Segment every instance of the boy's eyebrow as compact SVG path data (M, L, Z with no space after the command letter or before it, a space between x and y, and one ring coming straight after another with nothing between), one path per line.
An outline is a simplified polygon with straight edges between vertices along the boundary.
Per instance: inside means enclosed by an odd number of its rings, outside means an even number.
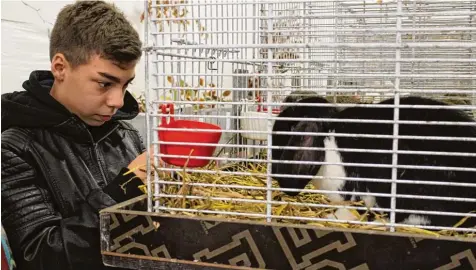
M120 81L120 79L114 76L107 73L102 72L98 72L98 74L116 83L119 83Z
M107 73L102 72L98 72L98 74L116 83L120 83L120 79L114 76ZM128 80L126 84L130 83L131 81L135 79L135 76L133 77L132 78Z

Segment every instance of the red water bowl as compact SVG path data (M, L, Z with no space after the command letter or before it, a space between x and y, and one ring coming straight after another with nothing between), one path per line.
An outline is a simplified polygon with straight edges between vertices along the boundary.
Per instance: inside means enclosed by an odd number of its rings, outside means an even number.
M197 145L194 143L202 143L217 144L221 137L222 132L220 127L216 125L204 122L184 120L171 120L170 123L160 125L160 128L200 129L216 130L214 131L193 131L159 130L158 134L160 141L167 142L173 142L188 143L187 145L165 144L160 144L160 153L170 155L182 155L185 157L161 157L164 162L171 165L183 167L187 164L187 168L203 167L209 164L211 160L207 159L195 158L199 156L206 157L212 157L217 146L207 146Z

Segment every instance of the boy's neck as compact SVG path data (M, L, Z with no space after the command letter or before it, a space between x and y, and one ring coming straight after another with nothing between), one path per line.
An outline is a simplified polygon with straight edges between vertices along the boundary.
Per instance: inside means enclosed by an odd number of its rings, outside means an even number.
M54 82L51 88L50 93L51 96L60 103L63 104L61 101L60 94L60 92L57 86L56 82Z

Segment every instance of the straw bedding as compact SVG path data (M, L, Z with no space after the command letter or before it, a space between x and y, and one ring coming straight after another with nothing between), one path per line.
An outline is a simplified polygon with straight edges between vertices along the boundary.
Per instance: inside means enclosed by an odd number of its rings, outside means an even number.
M236 219L242 220L265 221L265 217L252 216L252 214L266 214L266 202L267 198L266 183L266 177L255 176L251 174L266 174L266 163L253 163L229 165L225 168L218 169L212 161L206 169L215 171L215 173L190 173L183 170L177 173L180 180L175 179L154 167L159 174L161 180L179 182L181 185L171 184L164 185L161 193L171 195L181 195L172 197L162 197L158 199L161 206L176 208L194 209L194 212L168 210L171 214L190 216L209 216L225 218L229 220ZM295 197L286 195L279 191L272 191L271 196L273 201L279 201L283 204L272 204L272 215L279 216L317 218L325 218L329 213L333 213L337 208L325 207L331 203L324 194L310 193L303 193ZM382 225L373 225L355 224L327 221L305 221L301 220L273 218L273 222L313 225L319 227L327 227L385 231L390 228ZM432 231L421 229L399 227L395 229L400 232L423 234L439 236L476 237L475 233L456 232L451 230L439 231ZM384 218L389 219L387 214L382 215L369 210L361 215L354 209L350 209L359 221L367 221L373 217L373 222L385 222ZM205 213L208 211L237 212L244 215L217 214ZM303 205L293 205L293 203L302 203L323 204L318 207L311 207ZM364 202L350 202L346 205L359 206L364 206ZM469 217L465 217L453 227L460 227ZM243 187L222 187L218 185L235 185ZM259 200L263 202L243 202L243 200ZM271 187L280 188L274 180ZM141 186L142 192L147 193L146 186ZM188 198L188 196L199 196L203 198ZM208 186L196 186L197 182ZM254 189L247 189L242 186L250 187ZM255 189L261 187L262 190Z

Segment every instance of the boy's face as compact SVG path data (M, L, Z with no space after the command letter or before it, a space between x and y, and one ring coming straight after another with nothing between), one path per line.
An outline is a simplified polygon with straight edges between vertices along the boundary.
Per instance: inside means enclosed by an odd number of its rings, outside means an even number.
M74 68L68 63L62 54L58 54L53 58L52 65L52 71L55 77L55 82L52 91L52 95L70 111L76 115L86 123L91 126L99 126L110 120L117 110L123 106L124 94L130 82L134 79L136 62L120 67L111 61L102 58L98 56L93 56L87 64L80 65Z

